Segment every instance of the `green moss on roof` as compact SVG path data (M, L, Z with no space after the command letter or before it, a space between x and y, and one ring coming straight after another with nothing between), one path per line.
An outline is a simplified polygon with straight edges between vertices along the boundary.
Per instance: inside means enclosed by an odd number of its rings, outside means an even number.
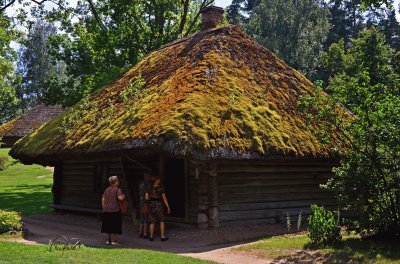
M310 94L313 88L313 84L297 71L291 68L269 51L256 43L237 26L227 26L199 33L166 46L150 54L119 78L89 97L43 127L19 141L10 152L14 157L36 161L50 157L59 157L66 154L83 154L153 147L176 154L190 155L196 158L261 158L278 156L283 157L327 157L332 154L329 147L320 143L313 127L307 127L303 116L297 107L297 100L300 95Z

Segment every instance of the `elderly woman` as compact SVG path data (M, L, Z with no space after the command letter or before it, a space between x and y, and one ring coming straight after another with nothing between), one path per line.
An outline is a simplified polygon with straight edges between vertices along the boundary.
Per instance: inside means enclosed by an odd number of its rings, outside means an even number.
M119 188L119 181L117 176L111 176L109 179L110 186L104 192L102 198L103 217L102 222L101 232L106 233L108 237L106 243L108 245L119 245L117 239L117 235L122 233L122 215L120 209L119 202L124 200L125 196Z
M148 220L150 224L150 241L154 241L154 228L156 223L160 223L161 241L165 241L169 239L165 235L165 227L163 209L163 202L167 209L167 213L170 214L170 209L169 205L164 189L161 185L161 179L158 177L156 177L152 186L145 195L145 198L148 203L150 203L150 211L149 215Z

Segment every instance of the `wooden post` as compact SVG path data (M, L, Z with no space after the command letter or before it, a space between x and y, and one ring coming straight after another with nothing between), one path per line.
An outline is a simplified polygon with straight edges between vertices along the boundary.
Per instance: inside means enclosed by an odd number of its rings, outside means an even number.
M198 171L199 169L199 176L197 180L198 182L198 210L197 221L198 227L200 230L204 230L208 229L209 222L208 219L208 186L207 184L208 180L206 164L202 163L204 164L197 164L195 165L197 169Z
M214 163L209 166L208 175L208 224L209 228L218 228L219 226L219 218L218 189L217 176L218 172L217 171L217 167Z
M52 194L53 192L53 203L54 205L58 205L61 203L61 199L62 181L63 170L62 167L62 163L60 162L61 163L57 163L54 168L53 179Z

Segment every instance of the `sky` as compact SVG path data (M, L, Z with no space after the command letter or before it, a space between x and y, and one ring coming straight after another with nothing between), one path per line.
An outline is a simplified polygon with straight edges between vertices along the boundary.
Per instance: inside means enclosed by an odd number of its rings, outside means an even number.
M215 5L220 7L224 7L224 8L231 4L232 0L215 0Z

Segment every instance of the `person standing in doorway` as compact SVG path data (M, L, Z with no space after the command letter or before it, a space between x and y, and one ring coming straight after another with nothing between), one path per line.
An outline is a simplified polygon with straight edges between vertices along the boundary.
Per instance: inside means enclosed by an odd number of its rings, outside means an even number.
M165 241L169 238L165 236L165 225L164 220L163 203L165 204L168 214L170 214L170 209L169 204L167 198L165 194L164 188L161 184L161 180L159 177L155 177L152 187L145 195L146 201L150 203L150 212L149 216L150 230L150 241L154 241L154 229L156 223L160 223L161 241Z
M125 199L125 195L124 195L119 187L119 181L117 176L111 176L109 179L110 186L104 192L102 196L102 204L103 212L101 232L107 234L107 238L106 245L119 245L117 239L117 235L122 234L122 216L119 203Z
M139 200L140 208L140 218L139 237L141 238L148 239L148 221L149 211L146 207L150 205L146 205L145 194L148 193L152 185L151 178L151 174L149 171L145 171L143 175L143 180L140 182L139 187L139 194L140 202Z

